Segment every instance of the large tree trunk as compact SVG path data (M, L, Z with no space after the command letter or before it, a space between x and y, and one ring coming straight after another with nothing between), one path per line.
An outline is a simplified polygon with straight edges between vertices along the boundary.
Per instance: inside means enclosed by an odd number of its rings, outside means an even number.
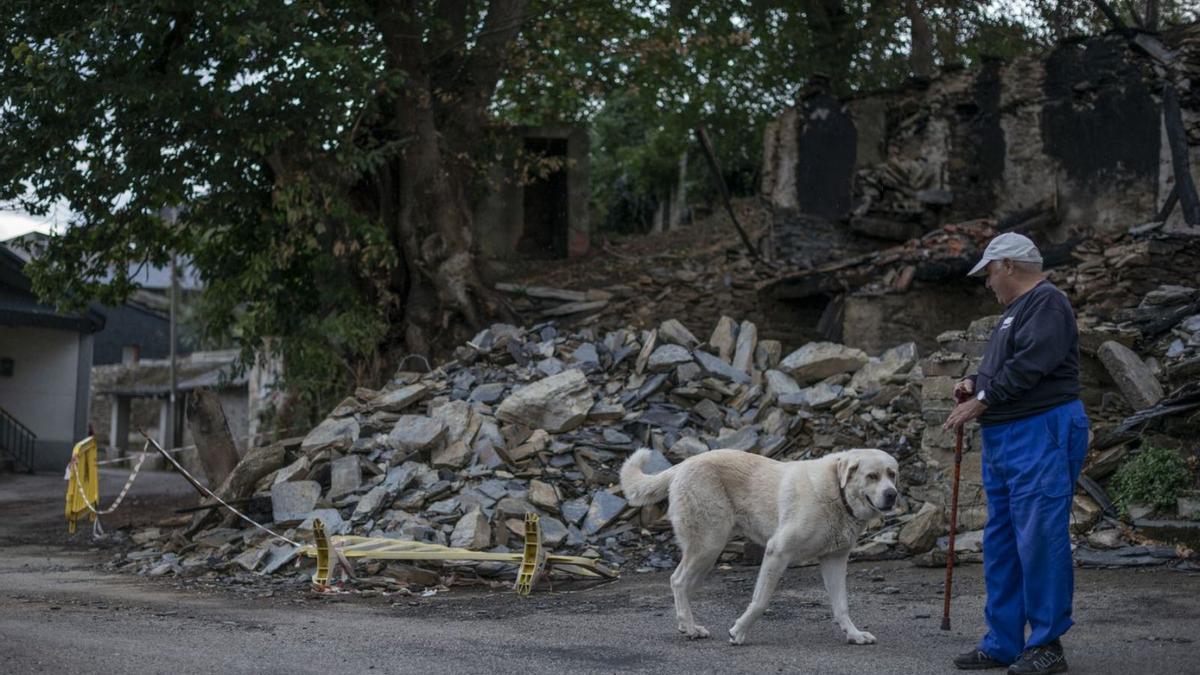
M906 0L905 9L911 25L911 40L910 63L914 75L923 78L931 77L933 70L933 40L931 31L917 0Z
M466 194L475 176L479 139L485 128L488 110L512 40L519 31L526 0L492 0L473 47L466 50L468 3L450 0L438 4L437 11L447 30L430 43L422 35L421 4L413 2L383 2L376 8L390 68L407 76L405 90L393 101L394 126L408 141L395 164L379 176L380 213L393 231L393 240L404 263L404 275L397 290L403 299L404 346L411 353L429 355L438 346L459 344L490 318L510 318L505 306L482 281L472 234L472 209Z
M832 90L838 94L849 92L848 82L851 66L859 46L859 42L853 17L846 9L843 0L809 0L807 4L806 19L811 31L820 71L829 77Z

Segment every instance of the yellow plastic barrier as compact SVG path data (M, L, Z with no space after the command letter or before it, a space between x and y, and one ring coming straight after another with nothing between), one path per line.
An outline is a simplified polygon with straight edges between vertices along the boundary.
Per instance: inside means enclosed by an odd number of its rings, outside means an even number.
M94 437L87 437L74 446L66 477L68 484L66 495L65 514L67 520L69 533L75 533L77 521L85 515L89 516L93 524L97 519L97 515L90 505L98 503L98 484L97 447Z
M348 568L347 558L367 558L401 560L427 560L492 561L507 562L519 565L518 576L514 589L521 595L529 594L547 566L558 566L573 574L588 577L612 578L616 575L602 566L597 560L575 556L547 555L542 546L539 520L537 514L527 514L525 520L525 542L521 553L482 552L425 543L344 535L328 537L323 524L318 518L313 523L314 544L302 547L297 553L317 559L317 570L313 580L315 586L320 589L328 585L336 563L334 555Z

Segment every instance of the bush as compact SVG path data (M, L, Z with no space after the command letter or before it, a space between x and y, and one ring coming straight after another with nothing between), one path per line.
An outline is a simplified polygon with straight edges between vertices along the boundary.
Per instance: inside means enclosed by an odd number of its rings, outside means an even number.
M1156 446L1145 446L1140 453L1119 468L1111 481L1110 489L1121 512L1125 514L1130 503L1140 502L1149 504L1159 509L1173 508L1179 492L1188 488L1191 476L1186 460L1172 449Z

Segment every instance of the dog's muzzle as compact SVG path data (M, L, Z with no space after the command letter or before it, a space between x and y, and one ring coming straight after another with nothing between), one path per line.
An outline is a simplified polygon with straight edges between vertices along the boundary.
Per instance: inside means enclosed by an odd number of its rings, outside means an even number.
M889 488L882 494L882 504L876 507L879 511L887 511L892 509L895 505L897 500L898 494L897 490L893 488Z

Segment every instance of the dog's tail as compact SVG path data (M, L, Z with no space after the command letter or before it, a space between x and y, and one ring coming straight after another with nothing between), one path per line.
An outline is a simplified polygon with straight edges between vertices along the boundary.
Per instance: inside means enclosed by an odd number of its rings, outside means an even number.
M641 448L628 458L623 465L620 472L620 483L626 499L630 505L639 506L651 504L661 501L667 497L670 483L676 467L672 467L659 473L651 474L644 473L643 468L645 463L651 456L651 450L647 448Z

